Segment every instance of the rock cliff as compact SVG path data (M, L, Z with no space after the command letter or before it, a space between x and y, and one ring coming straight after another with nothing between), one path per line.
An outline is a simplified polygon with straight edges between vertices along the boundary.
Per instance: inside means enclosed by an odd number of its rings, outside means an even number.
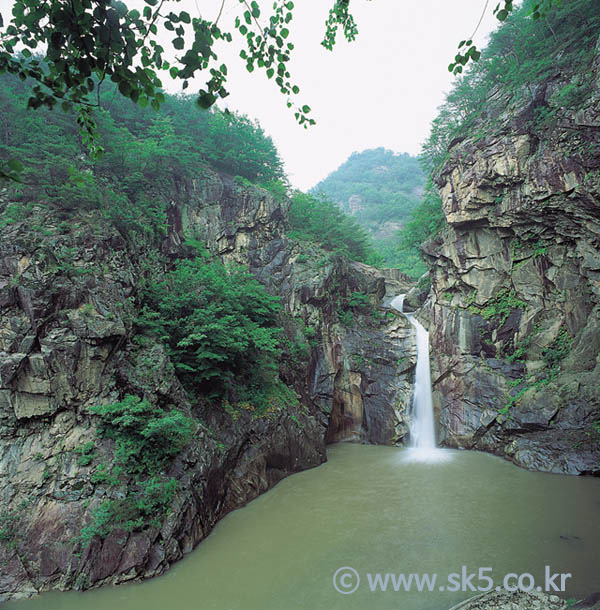
M40 202L29 202L25 219L2 223L0 247L0 503L0 600L55 588L83 588L157 575L195 547L223 515L262 493L286 475L324 462L326 442L346 438L390 444L401 441L407 430L405 420L415 357L414 340L405 319L378 306L385 293L385 278L375 270L296 243L286 238L287 205L263 190L239 186L233 179L208 172L193 182L176 184L172 192L162 193L170 202L167 235L138 240L127 239L97 210L65 212ZM140 308L136 298L143 278L160 272L159 253L171 260L189 254L189 240L201 242L225 260L246 264L274 294L280 295L285 310L280 319L288 338L307 348L301 353L285 352L279 374L301 396L298 407L258 416L250 410L225 411L207 401L194 401L186 394L161 343L136 340L134 321ZM103 501L125 494L127 479L114 486L98 473L98 460L91 460L85 443L95 442L94 454L110 465L114 459L113 441L96 438L97 418L89 410L90 406L113 403L127 394L143 396L152 404L170 403L195 420L197 429L189 446L171 462L167 474L177 480L177 492L164 520L95 537L85 549L76 537ZM341 312L340 301L357 293L363 296L357 306ZM6 190L1 196L0 207L4 212L11 201Z
M437 179L449 227L424 248L431 267L432 290L428 313L433 346L435 399L439 414L442 441L447 445L480 449L500 454L527 468L575 474L600 473L600 42L592 75L593 93L585 105L576 112L565 111L552 102L571 80L572 74L557 74L538 87L527 107L503 106L503 100L490 100L489 115L475 126L471 136L450 144L449 157Z

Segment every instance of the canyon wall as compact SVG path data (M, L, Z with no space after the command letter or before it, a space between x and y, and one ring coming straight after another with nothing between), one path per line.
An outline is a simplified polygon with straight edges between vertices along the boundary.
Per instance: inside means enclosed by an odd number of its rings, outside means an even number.
M575 474L600 473L600 41L591 77L594 91L585 105L576 112L566 111L552 103L570 81L572 74L554 76L535 89L530 105L519 107L491 99L488 116L475 125L472 135L450 144L449 157L436 180L449 226L424 248L431 268L432 290L428 310L434 361L434 392L442 442L448 446L480 449L502 455L527 468Z
M326 441L346 438L391 444L402 440L408 430L405 421L414 364L414 341L405 318L378 308L385 291L384 277L377 271L287 239L287 201L277 201L264 190L242 186L228 177L206 171L193 182L172 184L172 191L160 193L170 201L167 235L137 240L126 239L98 210L68 211L30 201L26 219L2 224L0 247L0 561L0 600L50 589L80 589L157 575L194 548L227 512L246 503L290 473L319 465L326 459ZM137 296L144 279L163 272L164 261L191 255L189 242L195 240L226 261L236 261L249 267L283 304L281 319L288 340L302 344L310 328L310 343L303 354L284 353L279 374L299 395L299 406L261 414L245 409L225 410L210 400L194 399L185 392L160 341L136 338ZM89 411L90 406L115 403L127 394L143 397L151 404L169 404L193 419L197 429L189 446L171 462L165 474L178 480L171 508L161 521L108 531L85 547L78 536L106 500L118 500L129 489L127 475L112 484L99 474L100 463L108 467L115 463L114 442L97 436L98 418ZM359 292L369 300L340 321L339 298ZM5 211L12 201L6 189L0 196L0 209Z

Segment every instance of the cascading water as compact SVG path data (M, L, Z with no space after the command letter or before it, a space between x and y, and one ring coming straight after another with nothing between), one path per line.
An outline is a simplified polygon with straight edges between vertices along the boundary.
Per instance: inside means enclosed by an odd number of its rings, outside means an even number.
M404 294L396 296L389 305L405 315L415 329L416 336L417 358L412 410L412 421L410 427L410 439L413 456L420 461L435 461L446 458L446 452L435 448L435 431L430 369L429 340L429 334L416 318L411 314L403 312Z

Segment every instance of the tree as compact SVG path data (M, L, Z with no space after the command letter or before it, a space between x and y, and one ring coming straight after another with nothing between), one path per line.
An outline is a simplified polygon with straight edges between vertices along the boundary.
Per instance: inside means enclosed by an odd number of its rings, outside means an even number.
M337 204L327 199L324 195L316 196L296 191L292 197L290 209L290 237L296 239L313 243L327 251L338 253L357 261L372 264L380 263L379 258L374 250L371 238L353 217L346 215Z
M465 66L471 61L478 62L481 56L481 52L473 43L473 39L481 24L489 4L489 0L486 0L482 15L473 33L469 38L461 41L458 45L458 49L457 54L452 62L448 65L448 70L455 75L461 74ZM528 14L533 20L546 17L553 5L560 5L563 0L540 0L533 4ZM504 22L514 10L514 0L503 0L497 4L493 12L499 21Z
M197 100L200 107L207 108L226 95L227 66L220 63L213 47L218 40L233 42L232 32L221 29L220 23L225 1L216 19L193 18L185 11L174 11L177 0L145 0L143 12L129 8L121 0L15 0L10 23L0 35L0 72L8 71L35 82L29 102L30 107L53 106L60 101L66 110L75 105L80 108L80 121L88 128L89 109L99 105L99 92L106 79L116 82L120 93L142 106L150 104L157 110L164 101L159 73L166 71L186 89L191 78L203 70L207 75L206 86L199 91ZM293 106L290 96L299 93L299 88L291 82L288 67L294 45L287 41L294 5L291 0L275 0L272 10L263 12L256 1L240 0L233 27L244 37L245 45L240 54L250 72L257 68L263 69L269 79L273 78L282 93L288 97L288 106ZM353 38L356 32L348 25L353 22L341 7L349 3L337 0L327 24L326 42L330 47L334 44L336 25L342 23L346 37ZM312 124L309 106L296 106L296 117L301 125ZM165 58L169 52L160 42L161 36L170 34L172 50L180 52L172 63ZM33 55L45 48L45 55ZM0 14L0 28L5 26Z

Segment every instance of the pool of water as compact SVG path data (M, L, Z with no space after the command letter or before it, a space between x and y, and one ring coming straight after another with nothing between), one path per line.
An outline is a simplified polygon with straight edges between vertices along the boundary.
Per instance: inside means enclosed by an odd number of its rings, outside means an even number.
M530 573L543 586L545 565L553 572L571 573L564 597L577 597L600 590L600 479L526 472L500 459L483 453L448 451L448 459L439 463L421 463L408 460L406 449L340 443L328 449L329 462L317 468L289 477L263 496L227 516L198 548L166 574L151 581L89 591L85 593L47 593L35 599L6 603L1 610L259 610L443 610L474 594L470 591L440 591L449 573L476 572L479 567L491 567L494 584L500 584L505 573ZM370 591L367 573L438 574L434 591ZM362 579L354 594L341 594L333 587L333 574L341 567L353 567ZM349 577L339 584L355 585ZM474 586L486 586L473 578Z

